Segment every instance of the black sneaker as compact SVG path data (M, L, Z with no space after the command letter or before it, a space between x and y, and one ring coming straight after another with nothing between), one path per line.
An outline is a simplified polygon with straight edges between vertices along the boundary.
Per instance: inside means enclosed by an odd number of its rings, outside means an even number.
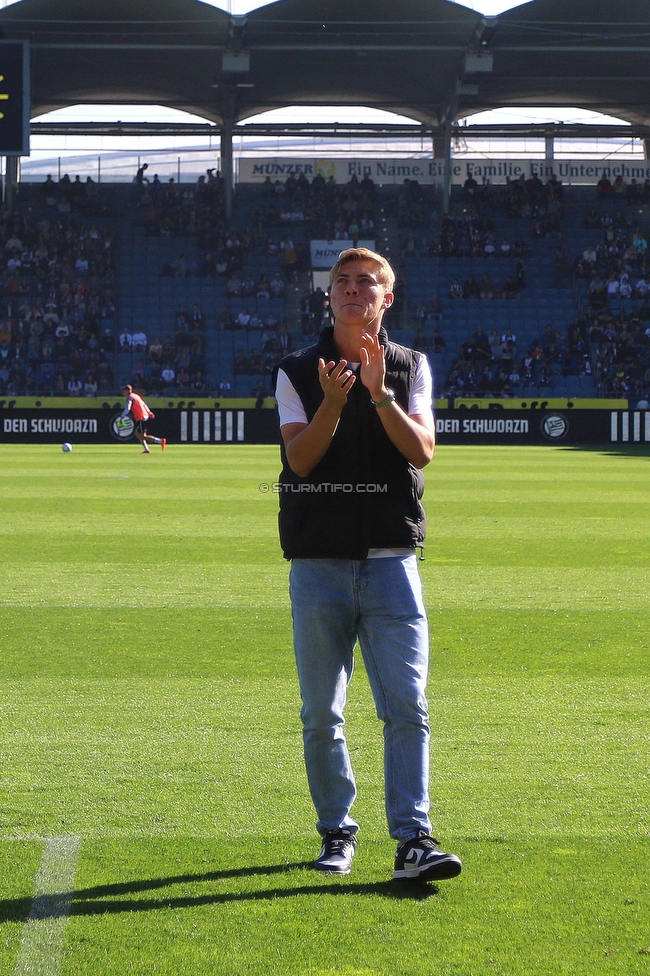
M440 848L438 841L423 832L421 835L404 843L397 851L395 858L394 879L399 880L434 881L449 879L458 876L462 869L462 862L456 855L444 853Z
M348 829L338 829L326 833L322 839L322 849L320 855L313 865L316 870L344 875L350 873L353 858L356 851L357 843L356 833Z

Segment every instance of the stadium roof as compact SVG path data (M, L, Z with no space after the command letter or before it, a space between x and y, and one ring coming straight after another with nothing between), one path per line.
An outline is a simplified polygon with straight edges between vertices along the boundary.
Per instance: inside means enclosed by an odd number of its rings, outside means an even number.
M464 111L482 111L503 106L572 106L594 111L643 125L650 125L650 3L645 0L534 0L509 10L498 17L489 45L494 57L493 73L481 80L478 96L464 100Z
M77 103L159 104L183 110L220 124L226 117L236 122L284 105L361 105L403 114L433 128L467 115L504 106L573 106L613 115L637 125L650 125L650 2L644 0L533 0L491 19L449 0L277 0L238 18L199 0L21 0L0 11L0 27L6 39L28 39L32 48L32 117Z

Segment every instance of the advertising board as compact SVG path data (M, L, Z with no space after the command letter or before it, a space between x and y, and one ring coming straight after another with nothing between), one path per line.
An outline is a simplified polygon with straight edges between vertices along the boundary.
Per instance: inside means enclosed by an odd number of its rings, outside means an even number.
M650 445L650 410L620 409L601 409L585 410L566 408L506 409L495 403L490 409L439 409L434 417L438 444L565 444L574 446L596 444L627 444ZM171 409L156 408L156 419L149 425L149 432L165 437L170 444L279 444L279 433L275 409L251 409L213 405ZM122 413L116 406L109 409L74 409L18 408L0 409L0 443L135 443L134 425L118 426L116 422Z

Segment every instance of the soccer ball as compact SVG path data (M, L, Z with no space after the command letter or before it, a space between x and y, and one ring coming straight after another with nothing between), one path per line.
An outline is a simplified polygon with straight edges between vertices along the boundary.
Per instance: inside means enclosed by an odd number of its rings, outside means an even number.
M62 446L62 451L67 453L72 451L72 446L71 444L66 442Z

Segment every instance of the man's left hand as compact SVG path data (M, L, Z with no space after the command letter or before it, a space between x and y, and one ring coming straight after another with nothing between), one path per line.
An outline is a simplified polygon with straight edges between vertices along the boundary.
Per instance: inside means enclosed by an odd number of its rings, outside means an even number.
M389 394L385 384L385 376L386 372L385 361L385 350L379 340L379 336L363 333L360 350L361 362L360 377L362 382L370 392L371 397L375 402L379 402Z

